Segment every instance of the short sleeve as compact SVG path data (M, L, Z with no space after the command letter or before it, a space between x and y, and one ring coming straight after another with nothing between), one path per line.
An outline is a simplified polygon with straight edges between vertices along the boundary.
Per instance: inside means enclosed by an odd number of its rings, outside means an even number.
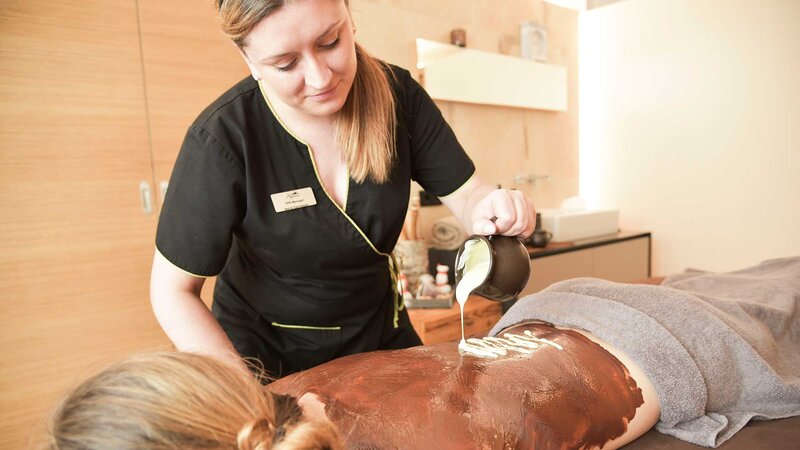
M468 181L475 171L475 167L436 105L427 93L410 75L407 71L401 71L400 80L405 86L406 98L406 108L409 123L407 124L411 139L412 163L412 178L426 190L434 195L441 197L452 193Z
M178 268L196 276L212 276L218 274L225 265L232 242L234 230L243 219L246 209L244 173L240 163L204 129L194 125L187 133L172 173L159 219L156 238L156 247L163 256Z

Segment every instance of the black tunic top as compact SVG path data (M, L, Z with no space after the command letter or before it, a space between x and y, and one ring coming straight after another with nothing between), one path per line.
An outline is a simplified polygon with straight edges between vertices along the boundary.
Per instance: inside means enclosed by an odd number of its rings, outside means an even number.
M474 166L431 99L406 70L390 65L396 102L397 122L397 158L386 184L350 180L344 208L340 208L326 192L320 180L310 148L285 127L269 105L258 83L248 76L205 109L189 129L174 168L159 221L156 240L157 251L177 267L196 276L217 276L212 311L241 355L258 358L276 377L316 365L342 355L379 349L405 347L420 343L393 288L391 253L400 234L408 205L411 179L416 181L427 191L440 197L452 193L474 174ZM310 187L317 204L277 213L271 195Z

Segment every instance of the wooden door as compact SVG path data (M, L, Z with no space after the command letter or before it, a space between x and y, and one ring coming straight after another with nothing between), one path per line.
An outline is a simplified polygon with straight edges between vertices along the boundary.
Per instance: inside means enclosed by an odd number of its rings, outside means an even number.
M235 46L221 31L214 2L198 2L194 0L138 0L141 24L143 63L147 91L155 177L158 188L158 204L160 204L179 150L187 129L204 108L249 73ZM201 296L210 307L214 282L212 277L205 284Z
M156 181L160 184L168 180L183 139L188 128L201 111L229 88L250 73L235 47L220 29L217 13L213 2L198 2L194 0L138 0L141 23L143 64L146 84Z
M136 5L136 0L67 2L54 0L10 0L0 8L0 250L0 316L0 448L28 448L41 439L45 418L62 392L106 364L130 353L169 346L151 312L148 297L149 266L152 257L156 216L143 213L139 183L153 184Z

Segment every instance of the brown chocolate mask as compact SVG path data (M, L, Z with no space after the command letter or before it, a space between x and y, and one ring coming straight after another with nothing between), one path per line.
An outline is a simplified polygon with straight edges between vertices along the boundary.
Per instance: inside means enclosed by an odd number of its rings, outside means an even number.
M523 448L550 449L583 448L599 446L624 433L638 406L643 403L642 393L622 363L604 349L579 333L539 324L526 324L507 330L518 334L528 329L536 336L551 340L561 345L563 350L546 345L529 355L512 354L494 359L485 359L459 354L455 342L400 350L375 352L345 357L276 381L269 386L271 391L298 396L306 392L315 392L326 405L326 414L339 428L349 448L414 449Z

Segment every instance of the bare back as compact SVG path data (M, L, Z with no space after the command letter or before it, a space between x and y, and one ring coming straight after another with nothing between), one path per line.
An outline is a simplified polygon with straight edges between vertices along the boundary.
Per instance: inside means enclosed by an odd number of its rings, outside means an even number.
M652 387L641 372L633 373L610 351L577 330L564 330L541 324L515 326L513 332L528 330L536 336L553 341L561 347L544 346L531 354L487 359L460 355L455 342L400 350L375 352L345 357L277 381L269 386L271 391L299 396L307 392L315 393L326 406L326 414L339 428L350 448L400 448L615 448L638 437L653 425L659 413Z

